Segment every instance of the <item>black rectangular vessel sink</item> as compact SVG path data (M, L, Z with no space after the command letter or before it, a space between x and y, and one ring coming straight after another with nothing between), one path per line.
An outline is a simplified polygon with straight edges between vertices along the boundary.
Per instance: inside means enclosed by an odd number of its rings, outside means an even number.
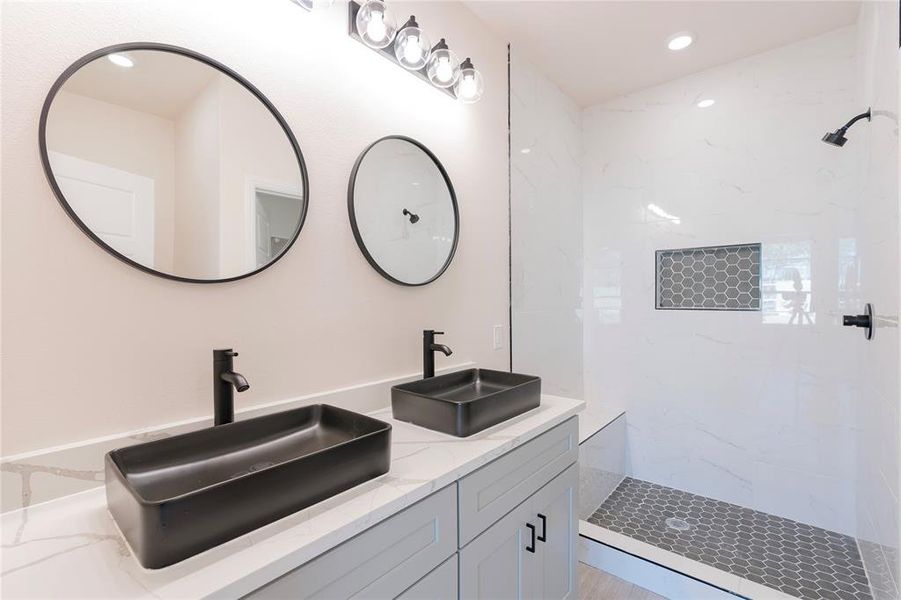
M461 437L469 436L539 406L541 390L541 381L539 377L484 369L470 369L399 385L392 387L392 408L394 418L441 432Z
M389 471L391 426L379 420L328 405L312 405L111 451L105 457L107 506L142 566L160 569L302 509Z

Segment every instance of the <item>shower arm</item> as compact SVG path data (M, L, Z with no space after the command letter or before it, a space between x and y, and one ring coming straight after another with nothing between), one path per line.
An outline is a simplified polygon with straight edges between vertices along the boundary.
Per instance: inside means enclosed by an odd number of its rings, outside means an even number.
M854 117L841 128L842 132L847 130L857 122L865 118L870 121L872 117L871 111L869 108L867 111L858 115Z

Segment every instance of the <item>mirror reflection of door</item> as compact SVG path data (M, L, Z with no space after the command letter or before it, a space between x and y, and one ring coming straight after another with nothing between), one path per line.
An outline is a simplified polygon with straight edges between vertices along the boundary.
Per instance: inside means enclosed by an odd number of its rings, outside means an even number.
M51 152L57 182L73 209L89 229L104 242L128 258L152 268L154 264L154 180L149 178L105 165L56 152Z
M302 197L288 185L280 185L269 182L265 183L251 180L248 186L248 213L254 216L249 220L248 237L248 267L257 268L268 264L283 251L293 237Z

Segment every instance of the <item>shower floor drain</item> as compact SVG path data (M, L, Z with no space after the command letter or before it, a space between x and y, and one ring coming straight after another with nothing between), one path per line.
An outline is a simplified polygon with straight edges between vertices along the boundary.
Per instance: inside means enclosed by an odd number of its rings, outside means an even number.
M670 517L665 520L666 526L671 529L678 531L687 531L691 529L691 525L686 521L682 519L675 517Z

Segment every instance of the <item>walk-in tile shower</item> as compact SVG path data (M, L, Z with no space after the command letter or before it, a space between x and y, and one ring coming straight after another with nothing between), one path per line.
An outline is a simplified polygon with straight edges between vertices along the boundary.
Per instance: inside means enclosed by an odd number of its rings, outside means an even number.
M843 26L798 37L687 75L589 102L570 94L541 59L511 46L510 122L511 134L512 368L541 375L547 392L584 397L589 406L626 412L622 446L624 479L609 496L583 508L583 518L600 527L799 598L901 598L898 565L898 212L897 5L865 2ZM843 326L843 315L861 315L867 302L874 304L876 334L868 341L861 329ZM871 108L872 120L860 119L844 133L844 146L823 143L823 135ZM819 3L808 3L812 19Z

